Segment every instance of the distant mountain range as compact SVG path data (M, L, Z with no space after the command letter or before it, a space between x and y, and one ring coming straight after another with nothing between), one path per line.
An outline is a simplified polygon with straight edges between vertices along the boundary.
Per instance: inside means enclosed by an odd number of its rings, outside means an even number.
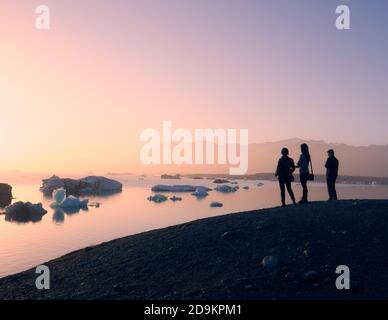
M305 140L295 138L275 142L255 143L249 145L249 167L248 174L263 173L270 173L275 171L276 165L280 156L280 152L283 147L289 147L290 155L297 163L300 153L300 143L308 143L312 157L314 170L315 174L325 174L324 164L327 157L327 149L335 149L336 155L340 162L340 175L353 176L376 177L388 177L388 145L353 146L340 143L328 143L323 141ZM226 174L229 170L229 165L168 165L164 166L145 166L141 168L146 172L174 174Z
M306 143L309 145L313 163L314 170L317 174L321 174L325 172L324 164L327 157L327 149L335 149L336 155L340 162L340 175L358 176L388 177L388 145L382 146L373 145L367 146L354 146L338 143L327 143L323 141L308 141L295 138L277 142L251 144L249 147L249 173L264 172L272 172L280 155L280 151L282 147L288 147L290 152L290 156L294 158L296 163L300 154L300 143Z

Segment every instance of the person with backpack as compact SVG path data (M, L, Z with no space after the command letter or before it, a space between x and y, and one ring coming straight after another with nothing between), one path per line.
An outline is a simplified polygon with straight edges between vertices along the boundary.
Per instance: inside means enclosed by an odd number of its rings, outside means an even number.
M303 191L302 198L299 202L299 204L304 204L308 203L308 190L307 183L308 181L312 181L314 180L314 176L312 167L312 163L308 145L304 143L305 144L301 144L301 154L298 162L296 167L299 168L300 176L300 182L302 186ZM310 171L310 166L311 168L311 174Z

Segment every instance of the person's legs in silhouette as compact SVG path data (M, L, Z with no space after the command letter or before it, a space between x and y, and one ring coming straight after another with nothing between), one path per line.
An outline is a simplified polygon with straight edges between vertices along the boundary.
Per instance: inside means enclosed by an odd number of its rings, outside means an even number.
M335 185L336 181L337 178L333 178L332 186L333 190L333 200L338 200L336 189Z
M333 200L332 185L331 181L331 177L327 177L327 188L329 196L329 200Z
M327 177L327 184L329 196L330 201L331 200L337 200L337 195L335 186L336 178L334 177Z
M285 206L285 182L280 180L279 179L279 183L281 194L281 198L282 206Z
M307 203L308 201L308 194L307 179L307 175L303 174L300 175L300 180L303 191L302 198L300 202L301 203Z
M294 205L295 203L296 205L295 197L292 189L291 182L289 181L287 182L286 183L287 190Z

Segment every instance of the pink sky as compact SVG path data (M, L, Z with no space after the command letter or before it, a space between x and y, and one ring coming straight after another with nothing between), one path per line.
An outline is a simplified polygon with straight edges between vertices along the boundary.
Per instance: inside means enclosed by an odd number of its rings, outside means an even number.
M175 128L248 128L251 142L272 141L296 137L354 144L386 143L386 108L387 94L384 88L387 64L379 55L374 56L364 52L366 30L356 27L346 35L333 30L334 8L318 5L321 15L316 21L307 15L308 4L300 2L305 11L289 10L279 3L258 5L249 0L244 6L233 1L159 1L97 1L93 2L81 1L76 5L65 1L45 1L51 8L52 29L48 32L37 31L34 27L36 1L1 1L0 37L2 41L0 53L0 118L1 150L0 171L21 170L31 172L130 172L143 170L136 166L140 148L139 133L146 128L160 129L163 120L171 120ZM388 49L381 44L379 28L369 46L383 53Z

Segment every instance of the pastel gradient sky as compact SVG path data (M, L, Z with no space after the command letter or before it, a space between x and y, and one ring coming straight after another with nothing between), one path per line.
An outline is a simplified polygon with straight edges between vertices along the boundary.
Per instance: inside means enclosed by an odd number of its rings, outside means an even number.
M145 128L161 128L162 120L172 120L174 128L248 128L251 142L272 141L294 137L360 145L388 144L388 80L388 0L353 1L315 0L241 0L109 0L78 1L54 0L1 0L0 5L0 71L0 151L0 171L19 170L33 172L135 171L140 149L139 134ZM51 10L51 30L47 32L35 30L35 6L45 3ZM351 31L338 31L335 27L335 7L340 4L348 4L351 10Z

